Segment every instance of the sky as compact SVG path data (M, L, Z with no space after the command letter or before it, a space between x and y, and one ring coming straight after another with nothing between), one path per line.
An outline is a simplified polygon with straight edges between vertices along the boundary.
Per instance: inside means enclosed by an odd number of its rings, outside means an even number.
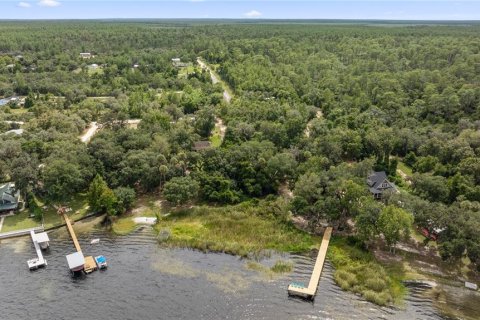
M0 19L90 19L113 18L195 18L260 19L369 19L392 20L480 20L480 0L461 0L457 1L443 0L415 0L405 1L385 0L367 1L361 0L339 1L323 0L302 0L298 1L286 0L178 0L142 0L138 1L126 0L25 0L21 1L7 0L0 0Z

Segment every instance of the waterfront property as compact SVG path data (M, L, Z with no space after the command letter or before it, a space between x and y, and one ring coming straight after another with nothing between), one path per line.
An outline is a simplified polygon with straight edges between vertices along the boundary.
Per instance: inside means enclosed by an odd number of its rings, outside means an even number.
M0 214L7 212L13 212L19 209L22 203L19 190L16 190L14 182L9 182L4 184L0 185Z
M367 181L369 188L370 193L374 196L375 199L381 199L383 194L387 191L397 193L399 192L395 184L389 181L385 172L381 171L379 172L374 172L368 176Z
M289 285L288 290L289 295L295 295L310 299L313 299L316 293L324 263L332 231L332 227L327 227L324 234L317 258L312 275L310 279L308 287L305 287L303 284L293 283Z

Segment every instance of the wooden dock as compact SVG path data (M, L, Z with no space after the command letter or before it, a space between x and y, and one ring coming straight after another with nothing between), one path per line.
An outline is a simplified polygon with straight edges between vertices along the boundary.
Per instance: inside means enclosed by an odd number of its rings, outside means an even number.
M81 252L82 250L79 244L78 240L74 231L71 223L67 215L63 213L63 217L66 223L67 228L70 234L72 240L77 251L77 252Z
M316 261L312 275L310 279L308 287L301 285L293 283L289 285L288 290L289 295L295 295L311 299L313 299L316 293L324 263L330 239L332 231L332 227L327 227L325 231Z
M85 257L85 263L84 270L87 274L92 272L96 270L97 270L97 266L95 261L93 257L92 256L89 256Z
M65 221L66 225L77 252L83 253L75 233L69 218L62 208L59 212L63 217ZM84 262L83 269L86 274L90 273L96 270L97 270L97 265L93 257L91 256L85 256L84 258Z

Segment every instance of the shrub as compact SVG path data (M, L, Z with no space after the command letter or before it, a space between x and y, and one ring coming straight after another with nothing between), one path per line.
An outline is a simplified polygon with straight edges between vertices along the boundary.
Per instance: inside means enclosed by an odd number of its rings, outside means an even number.
M30 192L27 196L27 204L29 209L30 215L34 217L36 221L41 221L42 219L43 214L42 209L41 209L36 201L35 196L31 193Z
M379 278L369 278L371 279L367 279L365 285L368 289L378 292L380 292L386 289L387 289L387 285L385 281L383 279Z
M380 305L386 305L389 301L389 299L388 294L383 293L385 292L379 293L369 290L365 290L362 295L366 300L374 303Z

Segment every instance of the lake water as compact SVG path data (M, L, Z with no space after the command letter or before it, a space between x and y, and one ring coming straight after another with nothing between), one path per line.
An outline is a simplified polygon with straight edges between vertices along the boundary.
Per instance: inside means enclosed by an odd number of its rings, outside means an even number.
M432 305L429 298L425 295L426 287L418 286L412 287L404 309L380 308L340 289L333 281L332 268L327 262L320 283L315 303L288 297L286 288L291 281L307 283L314 263L314 257L298 255L275 256L260 262L266 265L273 264L278 258L291 260L296 264L293 273L273 279L246 268L246 261L230 255L200 252L186 249L168 249L159 245L152 230L146 227L128 236L118 237L102 231L95 231L78 235L85 255L106 255L109 265L108 270L95 272L85 277L72 278L67 266L65 256L75 250L64 229L50 233L51 247L45 256L48 262L47 268L29 272L26 261L36 256L29 236L0 242L0 320L35 319L133 319L276 319L443 319ZM90 239L100 238L100 244L90 245Z

